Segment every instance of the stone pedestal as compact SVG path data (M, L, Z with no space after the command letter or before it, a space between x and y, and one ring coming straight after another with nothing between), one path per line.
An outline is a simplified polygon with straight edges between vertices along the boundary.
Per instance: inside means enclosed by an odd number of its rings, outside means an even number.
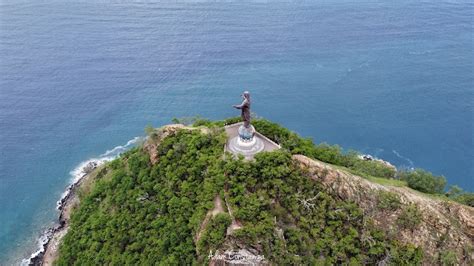
M246 129L242 124L238 129L238 135L230 139L228 146L229 151L235 154L241 154L245 157L252 157L257 153L263 151L264 147L264 144L261 138L255 135L255 128L251 125Z
M255 129L251 124L248 128L244 128L243 123L238 123L231 125L225 127L228 137L226 145L225 150L233 154L238 155L242 155L248 160L252 159L256 153L264 151L272 151L281 147L264 136L255 131Z

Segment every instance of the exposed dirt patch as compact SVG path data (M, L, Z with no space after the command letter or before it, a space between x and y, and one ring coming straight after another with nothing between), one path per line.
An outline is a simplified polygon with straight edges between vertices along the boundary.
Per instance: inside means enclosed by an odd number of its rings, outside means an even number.
M204 220L203 221L200 226L200 228L195 237L195 243L197 243L201 237L204 230L212 217L213 217L220 213L225 213L226 211L224 210L222 201L219 195L215 195L217 196L214 199L214 205L213 209L209 210L206 215Z

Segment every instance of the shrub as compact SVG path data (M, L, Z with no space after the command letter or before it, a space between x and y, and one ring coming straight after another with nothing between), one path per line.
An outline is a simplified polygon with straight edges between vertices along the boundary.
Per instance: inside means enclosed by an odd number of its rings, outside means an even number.
M474 193L466 192L465 192L459 187L455 185L450 187L450 188L446 194L446 196L457 202L473 207L474 207Z
M450 266L457 265L457 262L458 260L455 252L446 250L439 253L439 263L444 266Z
M433 194L439 194L443 193L446 183L446 179L442 176L435 176L431 173L422 169L415 169L417 170L401 171L399 173L400 179L405 180L410 188L423 192Z
M468 205L469 206L474 207L474 193L471 193L466 192L462 193L451 198L454 200L462 204Z
M421 223L422 218L422 214L416 204L410 204L403 209L401 214L400 215L397 220L398 225L402 227L403 228L412 230Z
M393 211L398 209L401 205L400 197L396 194L392 192L388 191L384 191L382 190L378 192L377 198L378 200L377 207L383 210L388 210Z
M399 249L392 249L390 254L391 256L389 261L389 265L422 265L423 259L423 253L422 249L411 244L407 244L409 245L399 247ZM377 264L380 265L384 265L382 264Z

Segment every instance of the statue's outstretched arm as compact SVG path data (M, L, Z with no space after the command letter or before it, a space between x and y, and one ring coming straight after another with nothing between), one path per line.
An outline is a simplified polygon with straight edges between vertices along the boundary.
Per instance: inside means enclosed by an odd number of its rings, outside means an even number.
M246 105L246 101L244 101L239 105L233 105L233 107L237 109L241 109Z

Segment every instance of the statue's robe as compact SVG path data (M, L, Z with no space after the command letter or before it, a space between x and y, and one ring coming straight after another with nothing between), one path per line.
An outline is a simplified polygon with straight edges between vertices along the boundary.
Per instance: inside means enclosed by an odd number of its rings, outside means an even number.
M250 125L250 118L251 120L250 111L250 102L248 99L244 99L241 105L237 106L238 109L241 109L241 117L245 127L249 127Z

